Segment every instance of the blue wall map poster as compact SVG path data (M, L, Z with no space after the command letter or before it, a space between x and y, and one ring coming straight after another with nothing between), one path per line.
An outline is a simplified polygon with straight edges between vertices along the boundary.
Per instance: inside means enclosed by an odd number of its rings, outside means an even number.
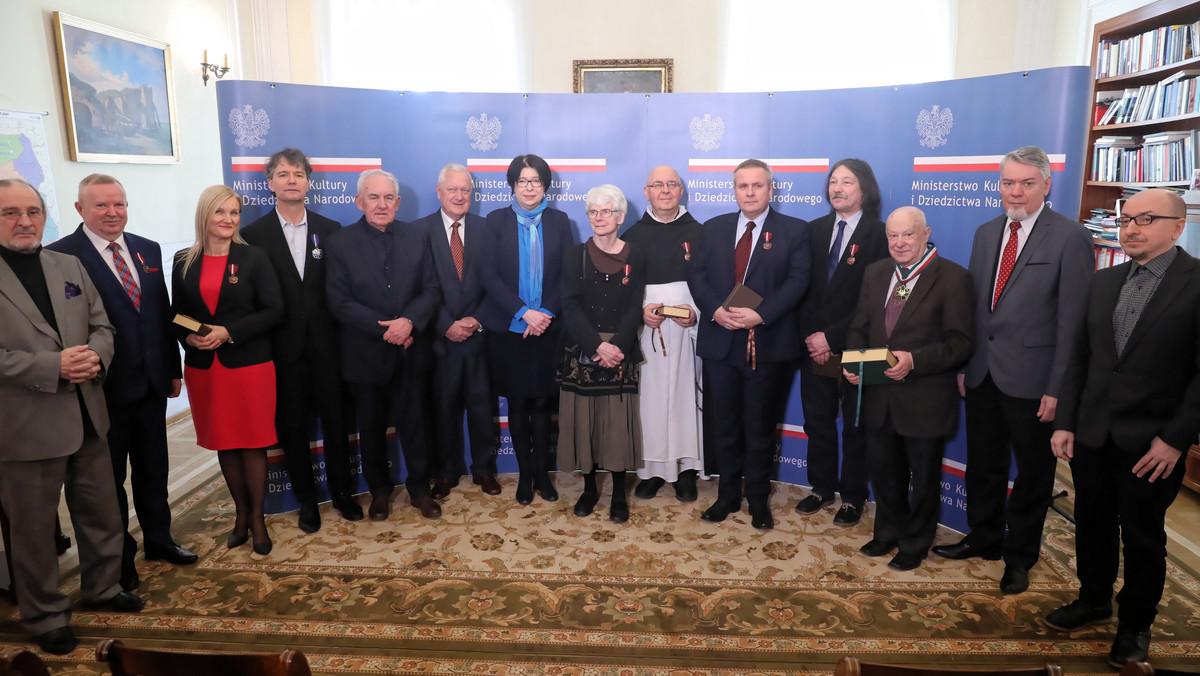
M44 127L43 117L40 113L0 110L0 179L22 178L38 190L46 202L47 221L43 235L43 242L53 242L61 236L58 200L51 171L50 159Z
M999 161L1009 150L1026 145L1040 145L1053 161L1049 207L1071 216L1079 211L1091 75L1088 67L1066 67L977 78L900 86L797 92L715 94L531 94L421 93L232 81L217 82L224 181L244 196L243 222L250 222L274 206L263 171L267 155L286 146L301 148L314 162L308 208L347 225L362 216L353 203L359 171L379 167L396 174L400 183L399 220L415 220L439 209L434 189L438 170L449 161L467 165L477 182L473 212L483 215L513 203L504 173L512 157L531 152L547 159L554 173L547 199L569 215L582 240L591 234L582 203L588 189L607 182L619 186L630 201L629 225L646 206L641 191L649 170L664 163L677 169L686 185L684 205L700 221L735 210L731 170L750 156L768 161L774 173L773 209L809 221L829 212L824 186L829 168L841 158L858 157L871 164L882 190L884 215L905 204L923 209L941 255L966 266L976 227L1000 214ZM806 444L796 378L779 429L778 480L806 485ZM942 524L965 531L965 436L961 415L958 436L949 442L944 459ZM514 472L515 464L501 407L499 472ZM295 506L283 483L273 486L269 507L278 510ZM1035 107L1014 115L1012 101L1033 102ZM275 462L272 481L286 481L281 462ZM402 460L392 455L397 478L403 476Z

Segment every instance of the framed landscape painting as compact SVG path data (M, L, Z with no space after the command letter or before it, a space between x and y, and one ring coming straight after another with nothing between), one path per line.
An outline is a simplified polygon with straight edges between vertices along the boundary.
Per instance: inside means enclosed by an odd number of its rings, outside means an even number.
M671 93L673 89L673 59L616 59L594 60L573 60L573 87L575 93Z
M175 163L180 161L173 82L170 44L59 12L53 12L53 21L60 62L60 72L71 160L85 162Z

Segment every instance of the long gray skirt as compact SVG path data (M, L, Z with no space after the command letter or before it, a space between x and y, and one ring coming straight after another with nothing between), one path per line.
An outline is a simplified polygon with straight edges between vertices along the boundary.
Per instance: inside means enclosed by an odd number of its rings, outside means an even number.
M612 471L636 470L644 463L638 394L631 393L597 396L582 396L572 392L560 391L558 461L559 472L580 470L586 473L596 468Z

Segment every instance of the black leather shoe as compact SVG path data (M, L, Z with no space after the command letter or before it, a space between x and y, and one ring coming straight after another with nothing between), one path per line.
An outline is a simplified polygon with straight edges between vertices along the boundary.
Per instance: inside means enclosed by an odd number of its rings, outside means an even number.
M62 555L72 547L72 539L60 530L56 530L54 537L55 541L56 552L58 556Z
M489 474L473 478L473 482L481 487L482 492L489 495L500 495L502 491L501 487L494 475Z
M628 521L630 515L628 503L623 499L620 502L614 501L610 506L610 521L614 523L624 523Z
M896 554L888 564L889 568L899 571L908 571L913 570L920 566L924 557L917 554L908 553L901 551Z
M723 522L730 514L740 510L740 505L734 505L718 501L704 511L701 515L701 519L707 522L716 523Z
M77 641L75 636L69 627L59 627L59 628L46 632L35 637L35 641L43 652L58 655L63 655L72 652L77 646Z
M961 560L973 558L981 558L985 560L999 560L1002 552L998 549L983 549L970 543L965 539L955 544L934 546L931 551L939 557L956 560Z
M335 510L339 512L343 518L349 521L360 521L365 517L362 508L357 501L351 496L347 494L339 494L332 497L332 504Z
M1022 593L1028 589L1029 583L1027 570L1013 565L1006 565L1003 575L1000 582L1000 588L1003 593L1007 595Z
M252 548L255 553L264 556L270 554L273 548L273 543L269 538L264 541L256 541L252 544Z
M321 518L319 508L316 502L308 502L301 505L298 517L298 526L303 532L311 534L319 531L321 524Z
M592 513L598 501L598 496L594 494L585 493L579 498L574 507L574 514L578 517L587 517Z
M894 543L888 543L873 539L860 547L859 552L870 557L877 557L889 554L896 546Z
M750 507L751 525L755 528L761 530L769 530L773 529L774 523L770 509L768 505L760 505Z
M547 502L555 502L559 499L559 495L550 480L548 476L547 476L544 481L539 481L537 490L543 500Z
M695 470L686 470L680 474L674 485L677 499L681 502L692 502L698 499L697 480L698 472Z
M113 612L132 613L141 612L145 606L145 601L139 597L126 591L121 591L108 599L85 604L86 607L92 609L105 610Z
M123 563L121 569L119 580L119 585L126 591L134 591L140 584L140 578L136 568L132 563L126 564Z
M843 503L835 515L833 522L836 525L844 527L854 526L860 522L862 514L862 504L858 505Z
M368 514L371 520L376 521L382 521L388 519L390 512L390 507L391 497L381 495L374 496L368 510Z
M145 546L145 558L148 560L165 561L174 565L190 565L198 562L198 555L191 551L173 542L169 545L164 547L150 546Z
M441 500L447 498L450 494L456 482L448 478L442 477L435 480L431 493L432 500Z
M634 491L634 497L646 500L654 498L661 487L665 484L665 480L660 477L651 477L651 478L640 481Z
M1148 660L1148 650L1150 642L1150 629L1129 630L1118 627L1109 655L1109 663L1119 669L1129 662L1144 662Z
M413 507L417 508L425 519L434 519L442 517L442 510L436 501L429 495L420 495L416 496L410 496L410 501Z
M248 542L249 538L248 529L239 534L235 531L230 533L226 543L227 549L234 549Z
M815 513L834 502L834 497L825 497L815 492L802 499L796 506L795 511L806 515Z
M1112 615L1111 603L1095 606L1087 604L1078 599L1051 612L1046 616L1045 621L1048 626L1061 631L1073 631L1088 625L1103 623L1111 619Z
M515 494L515 500L522 505L528 505L532 503L533 499L533 491L531 485L518 480L518 485Z

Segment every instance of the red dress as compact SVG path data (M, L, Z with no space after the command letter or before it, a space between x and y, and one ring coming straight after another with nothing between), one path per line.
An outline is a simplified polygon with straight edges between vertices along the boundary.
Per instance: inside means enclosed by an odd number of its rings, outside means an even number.
M211 366L206 369L185 366L184 374L198 446L212 450L253 449L269 447L277 442L275 424L276 396L275 369L272 361L238 368L226 368L219 362L219 348ZM228 256L206 256L202 257L199 286L201 295L210 312L215 314Z

